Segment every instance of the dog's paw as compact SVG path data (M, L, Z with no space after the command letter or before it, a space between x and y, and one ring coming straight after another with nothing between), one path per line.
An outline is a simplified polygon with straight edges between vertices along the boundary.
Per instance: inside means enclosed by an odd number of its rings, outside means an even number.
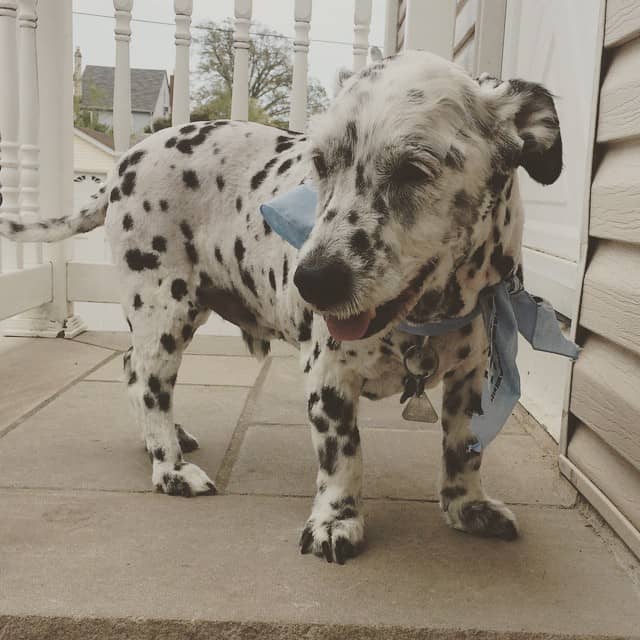
M179 424L174 424L175 428L181 450L184 453L189 453L199 448L199 444L197 439L193 435L189 433Z
M307 522L301 534L299 545L302 554L313 553L330 563L334 561L339 564L344 564L346 560L355 556L361 549L364 537L364 521L361 515L357 515L343 519L335 518L318 520L312 515Z
M510 541L515 540L519 534L515 516L503 503L490 499L461 502L456 505L454 501L448 508L445 514L448 522L453 528L484 537L495 537Z
M157 491L172 495L191 497L202 495L215 495L217 491L215 486L206 473L195 464L183 462L173 464L164 462L154 461L152 481Z

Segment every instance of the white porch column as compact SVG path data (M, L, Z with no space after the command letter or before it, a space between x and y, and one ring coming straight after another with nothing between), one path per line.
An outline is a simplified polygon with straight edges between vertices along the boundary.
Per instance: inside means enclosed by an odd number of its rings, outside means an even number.
M69 214L73 208L73 95L72 0L59 0L51 2L45 0L38 3L39 22L36 32L40 103L47 106L39 112L40 148L40 187L42 217L53 218ZM65 242L43 245L43 261L52 265L52 287L53 301L19 317L8 320L5 329L5 335L53 337L73 337L85 329L79 318L72 315L72 305L67 302L67 255Z
M294 16L295 32L293 47L294 54L292 86L290 110L289 129L296 131L303 131L306 127L306 122L308 67L309 33L312 10L312 0L295 0Z
M172 125L177 125L189 122L189 99L189 54L191 39L190 29L193 0L174 0L175 21L176 25L175 40L176 56L175 61L172 114Z
M231 119L236 120L248 120L249 95L248 86L249 77L248 73L249 49L249 32L252 13L252 0L234 0L234 63L232 92Z
M453 58L453 42L455 26L456 8L456 0L406 0L407 4L405 24L405 35L404 48L429 51L449 60Z
M355 0L354 17L353 61L353 71L357 72L366 66L367 62L368 48L368 42L372 10L372 0Z
M19 214L19 150L18 137L19 133L18 66L16 32L17 2L13 0L0 0L0 169L0 181L2 197L2 213ZM12 268L22 268L22 250L21 245L2 240L5 266Z
M20 166L20 213L28 219L39 217L39 100L36 37L37 18L36 9L37 0L19 0L18 24L19 28L18 46L19 54L19 96L20 112L19 116ZM39 242L32 249L35 262L42 263L42 247Z
M383 55L385 58L395 54L397 50L397 33L398 11L398 0L386 0L385 11L385 29L384 38Z
M114 83L113 126L114 144L116 153L121 154L129 148L132 127L130 79L130 63L129 46L131 35L130 23L133 0L113 0L116 22L114 31L116 44L116 61Z

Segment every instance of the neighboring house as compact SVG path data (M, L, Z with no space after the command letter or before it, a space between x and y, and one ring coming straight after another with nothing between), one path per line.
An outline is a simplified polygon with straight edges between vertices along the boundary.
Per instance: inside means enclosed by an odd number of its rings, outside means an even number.
M169 80L165 70L143 69L131 69L131 90L132 134L140 134L158 118L169 117L171 110L171 102ZM81 109L91 111L98 122L111 128L113 124L114 67L87 65L82 72L82 57L79 49L75 51L74 91Z
M525 284L529 290L549 299L571 322L571 333L584 349L573 370L559 359L533 351L521 341L518 359L523 389L522 402L560 442L559 468L590 501L638 556L640 552L640 325L640 188L640 115L640 3L635 0L469 0L425 3L421 0L397 0L396 30L388 29L397 46L433 50L458 62L474 76L484 71L504 79L517 77L542 83L555 94L563 139L564 170L558 182L542 188L520 170L520 184L525 210L523 254Z
M74 151L74 187L73 191L74 205L74 211L78 211L102 185L115 166L118 157L114 150L113 135L86 128L75 127L73 139ZM85 262L99 262L110 261L109 251L105 239L103 227L99 227L90 233L78 235L71 240L73 247L73 258Z

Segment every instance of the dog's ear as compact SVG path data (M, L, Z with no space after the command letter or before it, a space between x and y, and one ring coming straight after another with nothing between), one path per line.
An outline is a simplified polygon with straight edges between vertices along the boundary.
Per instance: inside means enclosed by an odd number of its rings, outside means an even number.
M508 81L504 99L511 101L514 107L513 116L515 126L519 136L523 142L520 163L532 178L543 185L547 185L556 181L562 170L562 142L559 122L552 94L540 84L514 79Z
M350 78L354 75L353 72L345 68L341 68L337 73L335 77L333 91L334 97L339 93L346 82Z
M558 118L552 94L540 84L514 79L503 82L484 73L477 81L481 86L492 94L494 107L500 119L512 121L522 142L522 146L519 162L533 179L542 184L547 185L556 181L562 170L562 142Z

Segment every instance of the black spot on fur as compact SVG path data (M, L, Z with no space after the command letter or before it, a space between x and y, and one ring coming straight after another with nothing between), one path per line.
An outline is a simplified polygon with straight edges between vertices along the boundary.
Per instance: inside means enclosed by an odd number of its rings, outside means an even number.
M292 159L287 159L279 166L277 170L277 174L280 175L285 172L291 167L292 163Z
M288 277L288 270L289 270L287 258L285 254L283 262L283 271L282 282L284 288L287 285Z
M269 225L266 220L263 219L263 227L265 235L265 236L270 234L272 231L271 227Z
M168 209L168 202L165 200L160 200L159 203L160 207L163 212L166 212Z
M193 240L194 235L192 230L190 226L187 222L183 220L180 224L180 228L182 233L187 240Z
M154 236L152 240L152 247L155 251L160 252L166 252L167 244L166 238L162 236Z
M312 425L313 424L319 433L326 433L329 429L330 426L328 421L320 416L315 416L311 418Z
M312 156L312 160L317 173L320 179L327 179L328 171L325 158L323 153L319 151L315 151Z
M182 335L183 339L185 342L191 339L191 338L193 334L193 328L190 324L185 324L182 329Z
M471 351L470 345L466 345L458 349L457 354L458 359L466 359L469 355Z
M131 230L133 227L133 219L129 213L125 214L122 221L122 225L124 230L127 231Z
M156 394L160 392L161 388L160 380L154 375L150 375L148 381L148 386L152 393Z
M276 291L276 282L274 270L272 268L268 270L270 271L268 276L270 285L273 290Z
M335 218L337 214L337 209L333 208L327 211L325 215L325 222L329 222Z
M155 401L153 397L149 394L145 393L143 397L143 399L147 408L152 409L155 405Z
M176 342L174 337L170 334L164 333L161 337L160 341L165 350L170 354L174 352L176 348Z
M135 371L133 371L130 376L128 380L128 385L130 386L136 383L137 381L137 375Z
M451 146L446 156L444 161L446 166L450 168L459 171L463 171L465 162L465 157L461 150L454 146Z
M143 203L143 207L146 212L150 212L151 208L151 205L149 201L148 200L144 200Z
M364 167L362 163L358 161L356 168L356 173L355 184L357 193L360 195L364 194L366 186L364 175Z
M512 257L504 255L503 252L502 244L498 244L492 253L491 258L491 264L493 266L503 279L509 276L513 271L515 264Z
M245 248L243 242L238 236L235 241L234 248L234 252L237 262L241 263L244 257L245 253Z
M303 320L298 327L298 340L300 343L308 341L311 339L311 328L313 320L313 313L309 309L305 309L303 313Z
M140 309L143 305L143 303L140 295L139 294L135 294L133 304L135 310L136 310Z
M168 392L160 392L157 397L159 409L164 412L168 411L170 407L170 396Z
M199 180L195 171L191 170L184 170L183 173L183 180L186 186L191 189L195 190L199 188L200 186Z
M275 148L275 152L277 153L281 153L289 149L293 146L293 141L285 141L277 144Z
M182 126L179 131L183 134L187 134L191 133L196 130L196 126L193 124L188 124L183 126Z
M187 285L184 279L174 279L171 285L171 290L172 296L175 300L180 301L187 293Z
M217 175L216 179L216 183L219 191L222 191L225 185L225 183L224 179L222 175Z
M242 269L240 275L241 275L241 279L244 285L257 297L257 292L254 279L250 272L246 269Z
M189 260L192 264L198 264L199 258L198 252L195 246L192 242L186 242L184 246L187 256Z
M131 196L134 192L136 181L136 171L128 171L124 176L121 186L122 193L126 196Z
M338 445L336 437L327 437L324 442L324 447L320 449L318 454L320 466L328 475L334 474L336 461Z
M351 237L349 241L349 245L353 252L364 260L368 260L372 259L372 251L369 236L363 229L358 229Z
M223 264L223 258L219 247L217 246L216 245L214 252L215 257L218 262L218 263Z
M242 200L241 196L237 196L235 203L235 205L237 212L240 212L242 208Z
M134 271L142 271L146 269L152 270L159 268L159 263L158 256L153 253L142 252L138 249L129 249L125 255L125 259L130 269Z
M254 190L258 188L263 182L266 177L267 173L265 170L262 170L257 173L251 178L251 189Z
M121 197L120 191L118 187L114 187L111 192L110 195L110 202L120 201Z
M174 148L177 142L177 137L174 136L174 137L169 138L165 143L165 147L168 148Z

